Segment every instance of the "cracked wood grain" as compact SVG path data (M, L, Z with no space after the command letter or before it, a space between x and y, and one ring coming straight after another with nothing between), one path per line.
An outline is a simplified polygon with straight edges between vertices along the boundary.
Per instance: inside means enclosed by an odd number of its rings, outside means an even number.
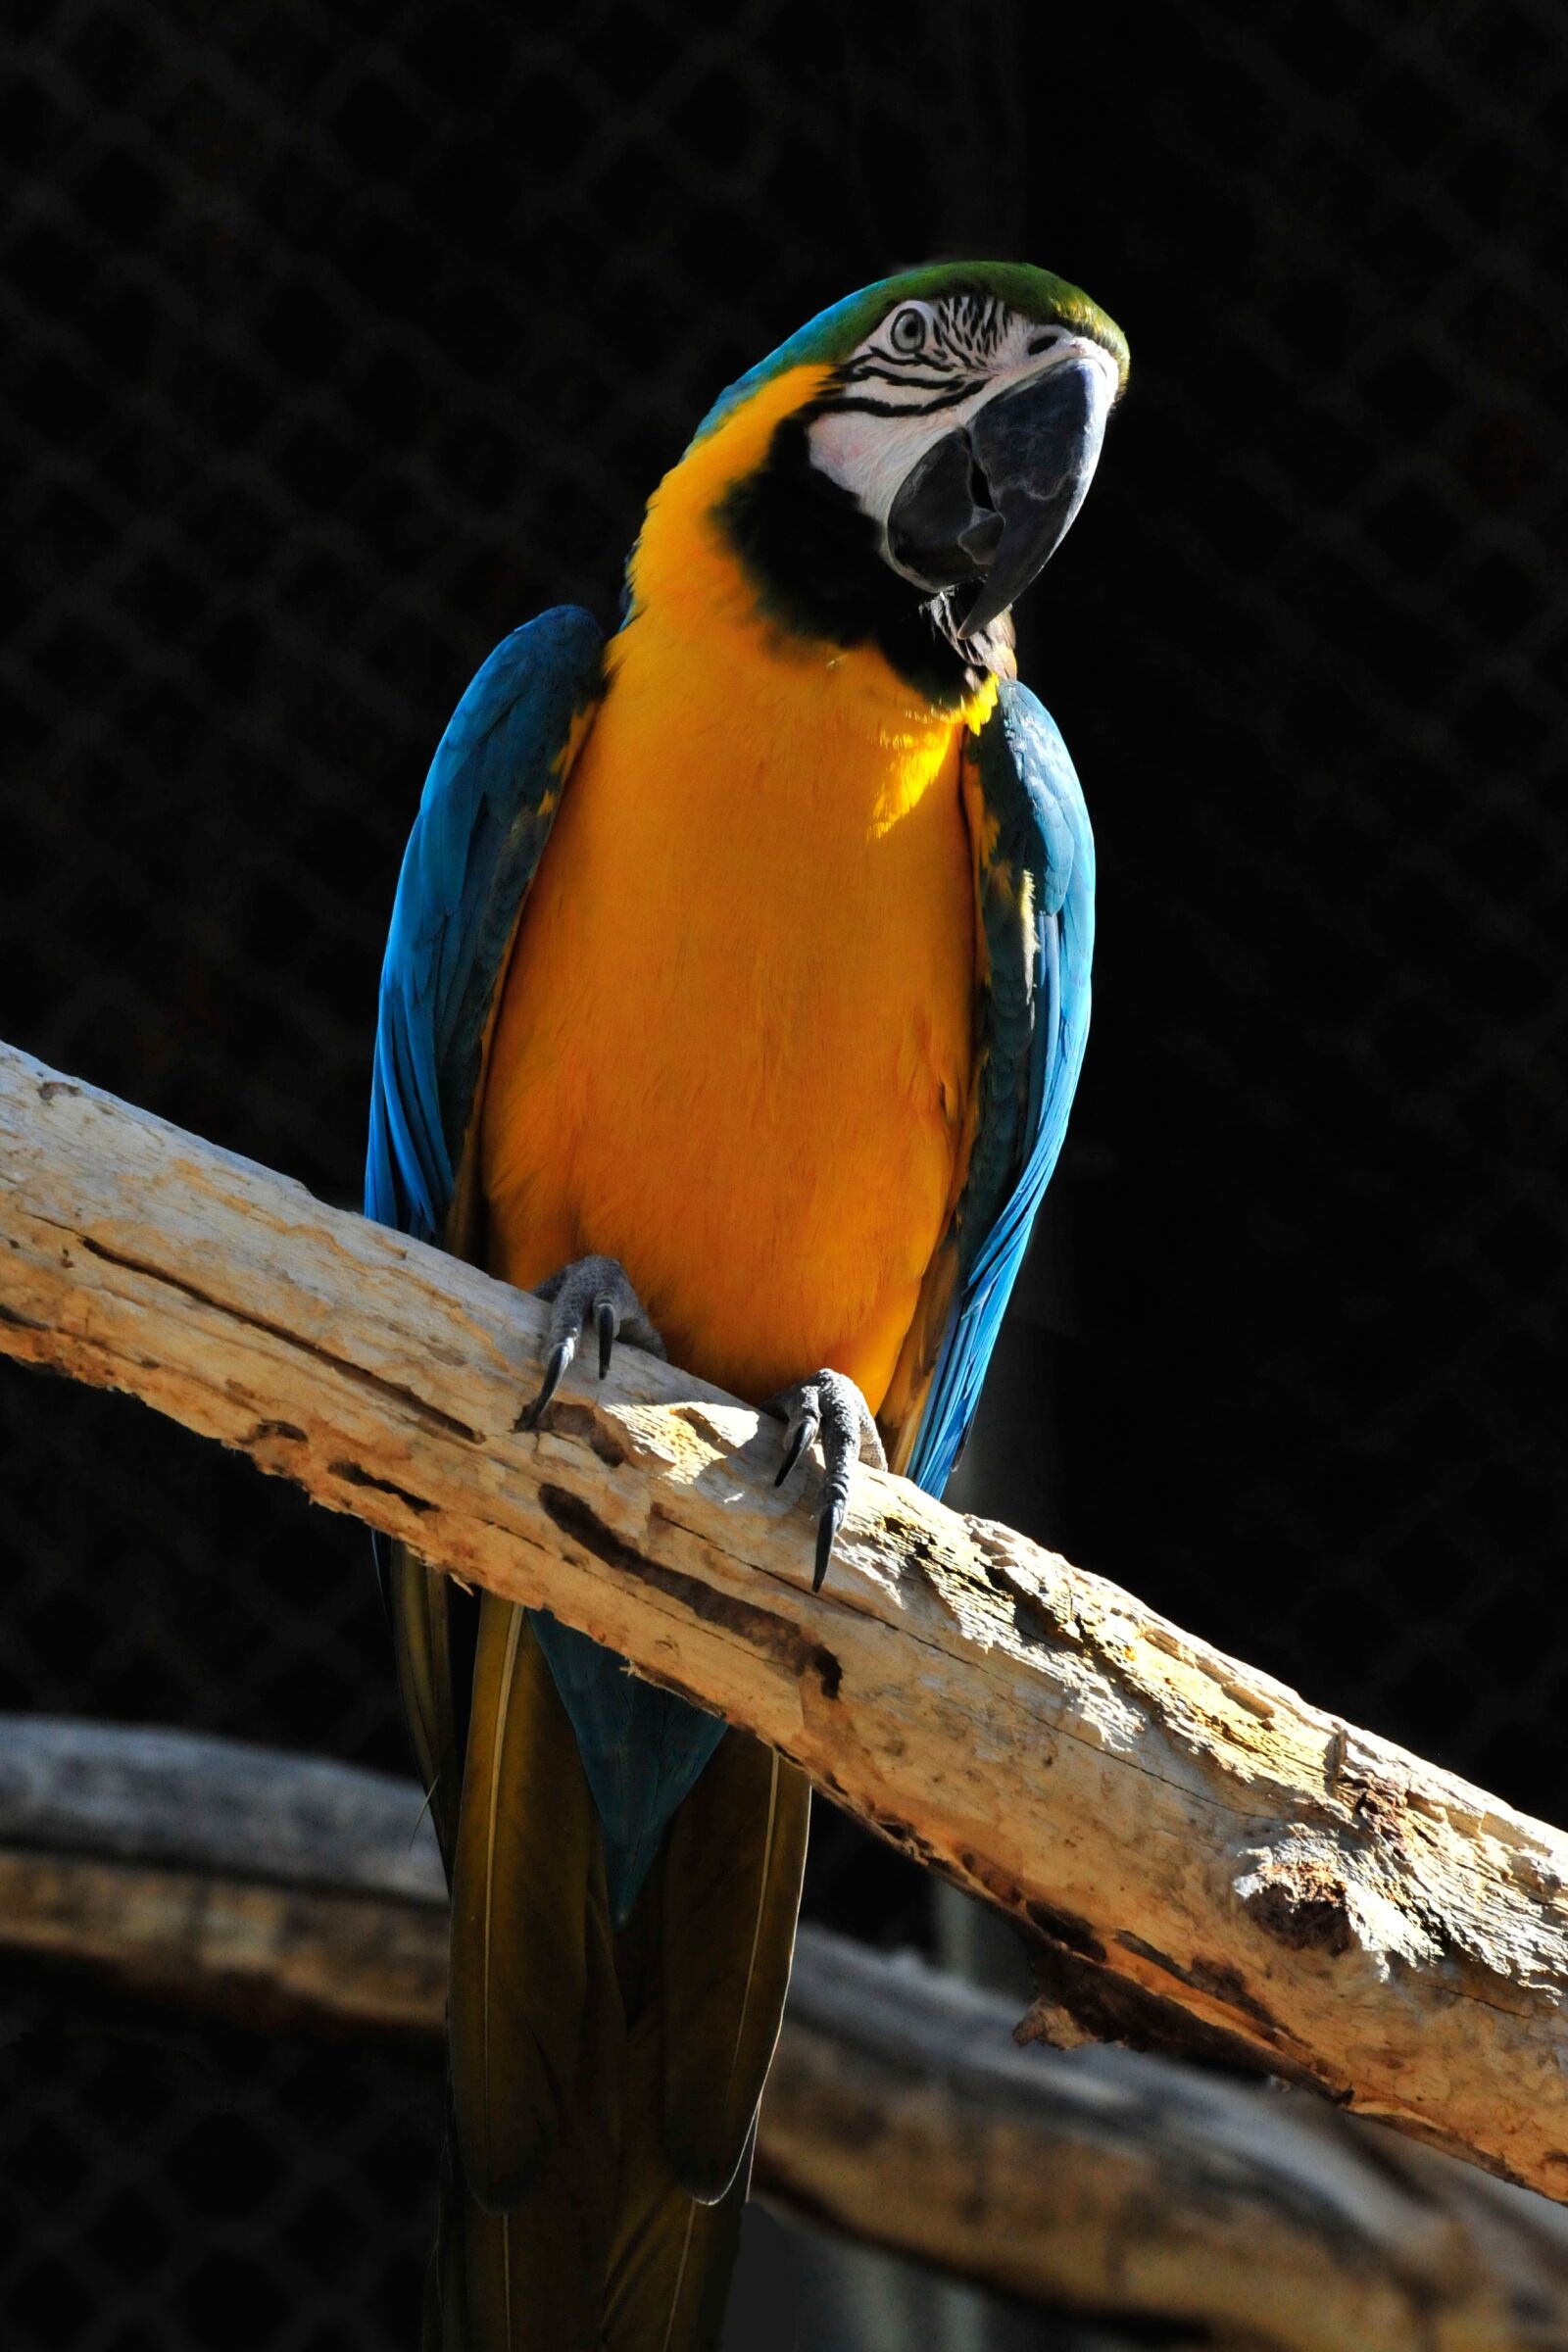
M1568 1840L1456 1779L1329 1715L1004 1528L950 1512L899 1480L862 1471L824 1592L809 1592L813 1473L776 1493L777 1427L674 1368L623 1349L604 1386L576 1377L538 1436L513 1426L538 1380L543 1309L466 1266L313 1200L298 1186L0 1049L0 1351L97 1385L123 1390L409 1544L445 1572L554 1613L623 1653L639 1673L697 1698L785 1750L828 1793L919 1860L1014 1915L1036 1937L1042 1983L1030 2032L1199 2049L1280 2076L1558 2197L1568 2196Z

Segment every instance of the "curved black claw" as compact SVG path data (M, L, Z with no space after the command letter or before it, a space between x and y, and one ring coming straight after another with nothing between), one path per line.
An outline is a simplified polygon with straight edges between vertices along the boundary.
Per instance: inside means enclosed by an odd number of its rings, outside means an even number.
M805 1406L798 1412L786 1433L786 1452L774 1480L775 1487L781 1487L795 1467L808 1446L816 1440L820 1426L819 1413L811 1406Z
M824 1482L817 1517L812 1591L820 1591L848 1506L852 1469L858 1458L885 1470L886 1457L871 1412L858 1386L846 1376L824 1368L808 1381L769 1399L765 1409L786 1422L785 1454L774 1484L781 1487L809 1444L820 1437L824 1460Z
M539 1394L533 1404L519 1416L515 1428L537 1429L575 1351L575 1336L569 1335L563 1338L551 1348L546 1361L545 1377Z
M598 1334L598 1378L607 1376L617 1338L662 1359L665 1353L663 1344L618 1261L598 1254L574 1261L540 1284L535 1294L552 1307L543 1384L536 1399L519 1414L514 1429L537 1431L590 1321Z
M608 1375L618 1327L618 1318L614 1301L610 1296L602 1295L595 1300L595 1314L599 1343L599 1356L598 1377L602 1380Z

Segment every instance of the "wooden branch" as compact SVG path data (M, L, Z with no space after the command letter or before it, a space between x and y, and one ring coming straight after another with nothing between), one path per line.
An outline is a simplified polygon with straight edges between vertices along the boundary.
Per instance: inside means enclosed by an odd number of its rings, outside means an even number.
M1240 2352L1539 2352L1568 2340L1568 2212L1305 2098L1222 2082L1167 2061L1102 2049L1048 2053L1012 2045L1007 2006L906 1957L891 1959L807 1928L761 2126L759 2180L767 2194L861 2238L1040 2300L1107 2320L1175 2323ZM414 1784L222 1740L0 1718L0 1947L84 1963L166 1997L214 2003L254 2027L284 2017L328 2025L441 2032L446 1912L435 1851Z
M257 2024L345 2025L430 2034L441 2031L447 1975L445 1887L419 1791L413 1782L221 1740L63 1719L0 1717L0 1948L87 1966L133 1989L157 1992Z
M1560 2207L1300 2093L1227 2082L1167 2059L1101 2046L1051 2052L1009 2044L1006 2004L910 1961L891 1962L837 1937L807 1937L778 2060L764 2099L759 2161L764 2190L861 2237L1040 2301L1107 2320L1181 2326L1180 2341L1242 2352L1453 2352L1568 2342L1568 2214Z
M900 1481L864 1473L824 1592L809 1592L812 1477L774 1491L778 1430L682 1372L622 1349L606 1384L576 1378L539 1436L516 1433L518 1407L537 1386L542 1309L474 1270L312 1200L301 1188L0 1049L0 1348L90 1383L122 1389L413 1545L442 1570L555 1614L789 1753L825 1790L899 1845L1034 1927L1046 1977L1038 2030L1211 2048L1304 2083L1549 2194L1568 2195L1568 1839L1322 1711L999 1526L955 1515Z

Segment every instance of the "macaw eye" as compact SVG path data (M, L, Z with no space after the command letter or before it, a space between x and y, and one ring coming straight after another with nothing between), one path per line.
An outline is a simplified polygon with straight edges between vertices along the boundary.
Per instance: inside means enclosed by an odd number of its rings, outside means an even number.
M894 313L887 329L888 342L894 351L903 355L912 355L925 347L931 317L923 305L907 304Z

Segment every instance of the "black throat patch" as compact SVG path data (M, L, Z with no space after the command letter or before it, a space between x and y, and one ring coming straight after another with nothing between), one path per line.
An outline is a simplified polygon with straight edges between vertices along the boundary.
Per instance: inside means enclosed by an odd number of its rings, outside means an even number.
M808 429L818 409L813 406L784 419L775 430L764 465L730 489L713 512L757 589L760 610L784 630L845 648L871 645L880 650L896 672L937 709L955 709L975 695L989 671L980 650L960 643L953 629L947 599L923 599L917 587L891 570L878 552L876 527L852 495L810 464ZM1010 644L1010 630L993 632L998 651Z

